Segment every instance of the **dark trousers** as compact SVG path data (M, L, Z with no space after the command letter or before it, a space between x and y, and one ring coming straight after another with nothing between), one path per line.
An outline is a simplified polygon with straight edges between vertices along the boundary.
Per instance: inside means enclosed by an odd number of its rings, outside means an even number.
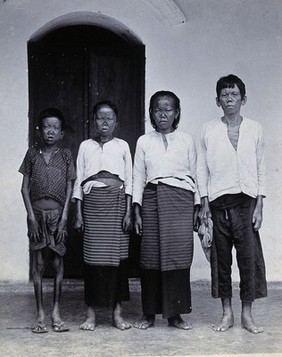
M213 297L228 298L232 297L231 271L232 261L232 248L235 247L237 261L240 277L240 297L242 301L251 302L258 298L267 296L267 291L265 273L265 267L261 244L259 234L253 230L252 218L256 200L250 197L249 199L234 206L225 209L219 208L213 208L211 203L211 210L214 227L214 233L211 262L212 274L212 293Z

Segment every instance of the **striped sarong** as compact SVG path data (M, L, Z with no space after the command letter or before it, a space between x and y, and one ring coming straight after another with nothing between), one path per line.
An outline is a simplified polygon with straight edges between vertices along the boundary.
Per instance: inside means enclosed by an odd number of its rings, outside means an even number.
M180 314L191 312L190 267L192 262L193 252L193 224L194 194L190 191L160 183L157 185L148 184L144 190L142 210L143 226L143 234L141 244L141 276L142 298L142 307L144 315L151 314L162 314L165 319Z
M190 191L160 183L157 185L148 184L144 191L142 208L143 228L143 232L141 246L141 269L155 269L163 271L186 269L191 266L193 255L193 224L194 194Z
M84 237L83 252L84 262L89 265L108 266L119 267L120 261L128 258L129 234L123 232L122 226L123 218L125 213L126 205L124 188L114 187L93 187L88 195L84 195L83 213L84 219Z

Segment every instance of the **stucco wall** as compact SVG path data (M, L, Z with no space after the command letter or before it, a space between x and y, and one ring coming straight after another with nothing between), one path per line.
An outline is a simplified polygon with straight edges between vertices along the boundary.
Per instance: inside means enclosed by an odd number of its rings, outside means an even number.
M267 268L267 280L282 280L282 273L280 268L282 257L282 244L279 221L282 202L280 184L282 176L281 138L282 88L282 2L278 0L176 0L188 20L183 23L182 13L176 8L171 10L168 6L173 5L170 1L164 1L165 6L159 12L157 7L162 1L144 0L60 0L7 0L0 3L0 69L1 171L0 222L1 229L0 242L0 280L28 280L29 263L25 211L20 192L21 176L17 171L27 147L28 129L28 93L27 42L38 30L57 18L67 15L86 21L93 21L102 14L115 19L136 34L146 46L146 131L151 130L148 119L147 110L149 98L158 89L168 89L174 91L180 97L182 106L182 116L180 128L193 134L197 140L200 128L205 121L221 115L220 109L215 106L215 83L220 76L231 73L239 75L246 82L248 101L242 111L243 115L257 120L263 125L267 147L266 160L269 181L268 194L265 201L264 222L261 233ZM195 254L192 271L192 280L209 279L210 275L208 266L195 236Z

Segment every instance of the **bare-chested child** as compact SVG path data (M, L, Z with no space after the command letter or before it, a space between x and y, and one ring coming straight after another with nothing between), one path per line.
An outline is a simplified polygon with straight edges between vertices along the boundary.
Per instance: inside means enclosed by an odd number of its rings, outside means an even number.
M264 143L261 125L255 121L243 117L240 113L241 106L245 104L247 99L245 85L241 79L234 75L229 75L219 79L216 88L217 93L216 104L223 109L223 116L204 124L201 135L201 144L199 149L197 177L202 203L200 214L201 221L206 223L211 216L213 223L213 239L211 255L212 287L212 296L221 298L223 313L222 318L219 323L213 326L214 330L220 332L227 331L234 323L234 317L231 303L232 297L231 268L232 264L232 247L235 246L240 278L240 297L242 304L241 321L242 327L255 334L262 332L262 328L257 325L252 316L251 310L253 301L267 295L264 260L258 231L262 223L263 198L265 193Z
M68 331L70 327L61 319L59 308L64 268L63 267L63 257L66 251L65 240L67 233L67 220L72 190L72 182L75 178L75 172L70 149L60 148L58 145L64 134L64 118L61 112L53 107L41 112L38 118L38 126L41 142L28 149L19 171L23 176L22 186L21 190L27 213L28 233L32 258L32 273L37 309L37 317L31 328L33 333L44 333L48 332L45 320L45 315L43 307L43 299L42 280L47 257L51 260L54 271L54 304L51 318L53 332L61 332Z

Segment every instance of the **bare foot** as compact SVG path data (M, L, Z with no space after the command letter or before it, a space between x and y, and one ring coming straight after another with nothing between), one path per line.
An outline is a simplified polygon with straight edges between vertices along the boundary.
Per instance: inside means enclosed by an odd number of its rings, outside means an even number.
M175 316L170 318L168 318L168 325L174 327L185 330L190 330L192 329L192 325L185 322L180 315Z
M241 323L242 327L246 329L248 331L254 334L256 334L264 332L264 329L261 327L256 326L255 322L252 317L253 316L246 316L242 315L241 318Z
M120 317L121 318L114 318L113 320L113 324L117 329L122 330L126 330L131 328L133 326L128 322L124 320L124 319Z
M130 329L132 326L131 324L123 319L121 315L122 312L121 303L117 303L114 310L113 311L113 325L118 329L123 331L124 330Z
M95 327L95 312L93 308L92 307L88 307L87 312L87 317L85 321L79 326L79 329L86 331L94 331Z
M133 324L133 327L140 329L145 330L153 326L154 326L155 319L155 315L144 315L140 321Z
M229 315L223 315L221 321L216 325L212 325L213 330L217 332L224 332L228 330L229 328L233 327L234 323L234 318L233 314Z

